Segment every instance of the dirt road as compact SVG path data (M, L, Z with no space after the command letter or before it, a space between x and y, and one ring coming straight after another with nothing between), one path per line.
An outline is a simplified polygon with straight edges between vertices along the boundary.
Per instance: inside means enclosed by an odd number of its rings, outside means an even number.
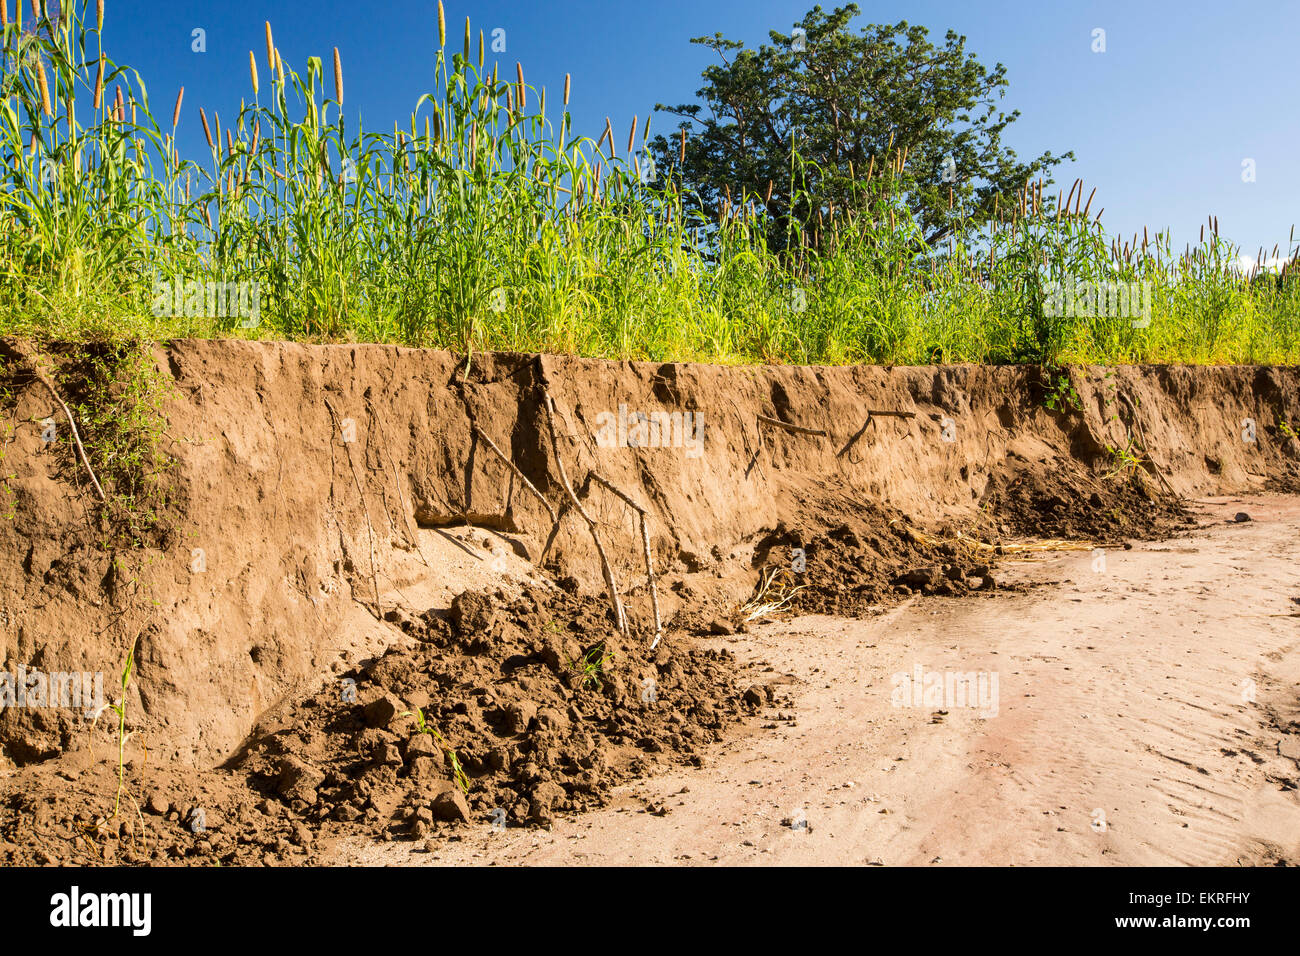
M1202 527L1183 538L1095 554L1072 552L1005 569L1002 577L1037 584L1028 591L956 599L920 598L871 620L804 618L721 639L744 659L772 665L755 679L780 682L796 703L792 714L765 714L777 728L746 732L721 749L703 769L682 770L622 789L606 810L560 820L552 831L477 827L427 853L420 844L339 844L327 862L404 865L493 864L1089 864L1118 865L1300 862L1300 602L1300 500L1273 496L1201 502ZM911 698L901 676L925 673L983 676L984 701ZM1253 520L1230 521L1240 511Z

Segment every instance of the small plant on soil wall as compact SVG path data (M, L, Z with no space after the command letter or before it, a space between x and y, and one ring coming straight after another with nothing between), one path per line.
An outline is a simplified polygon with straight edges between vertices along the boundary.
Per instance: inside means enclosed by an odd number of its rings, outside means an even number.
M15 425L6 422L0 429L0 519L12 521L16 516L15 494L9 483L17 476L13 473L6 473L4 469L7 447L15 438ZM9 408L13 402L12 392L9 388L0 386L0 408ZM0 381L4 380L6 366L4 361L0 358Z
M166 474L175 462L160 448L167 422L161 407L172 396L173 384L156 366L145 343L122 343L107 350L89 350L84 358L62 374L61 390L76 396L71 404L82 431L87 453L109 497L101 512L108 546L141 547L164 531L162 513L167 504Z
M415 716L418 732L431 735L439 744L444 751L451 766L454 780L464 793L468 793L470 785L459 758L455 751L447 745L445 740L435 727L427 722L422 709L418 708L414 711L403 712L400 716Z
M1144 451L1130 438L1124 448L1117 448L1109 445L1105 447L1114 461L1116 467L1104 477L1108 479L1123 475L1131 470L1135 471L1139 469L1145 457Z
M1056 412L1063 412L1069 409L1083 411L1083 403L1073 384L1068 369L1047 366L1043 370L1047 383L1047 390L1044 402L1045 407Z

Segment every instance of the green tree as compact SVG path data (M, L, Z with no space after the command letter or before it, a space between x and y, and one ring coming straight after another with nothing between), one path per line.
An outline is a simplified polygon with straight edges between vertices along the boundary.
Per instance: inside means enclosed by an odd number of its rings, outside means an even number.
M849 25L860 9L851 3L828 13L815 6L788 36L771 30L771 43L753 51L718 34L690 41L714 49L722 62L705 68L698 103L655 108L682 118L676 136L657 136L650 146L658 168L672 171L704 213L715 219L729 194L735 202L744 194L764 204L773 227L769 233L773 246L783 246L791 224L813 229L819 211L861 208L865 190L852 188L905 155L901 180L908 207L931 245L949 235L962 220L976 227L992 215L996 195L1004 205L1025 183L1074 154L1055 157L1048 151L1027 164L1001 143L1003 134L1020 112L1003 113L997 105L1008 85L1002 63L988 71L965 47L965 38L949 30L941 47L930 43L925 27L869 25L856 34Z

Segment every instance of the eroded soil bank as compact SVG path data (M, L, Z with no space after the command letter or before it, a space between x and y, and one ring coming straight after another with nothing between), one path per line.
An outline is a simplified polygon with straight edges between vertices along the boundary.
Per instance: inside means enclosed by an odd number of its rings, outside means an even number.
M109 704L131 647L135 665L127 685L124 809L106 825L117 789L117 714L105 711L92 729L82 707L6 707L0 714L0 745L9 774L0 832L8 859L277 861L313 858L324 835L360 831L382 839L417 839L467 818L533 825L608 801L612 789L660 764L700 764L717 743L783 698L756 661L740 662L705 639L737 628L760 605L789 599L783 611L872 614L911 595L959 595L1001 588L999 562L1028 535L1068 539L1081 549L1176 530L1187 521L1177 496L1296 487L1300 376L1294 368L1074 368L1065 381L1025 368L735 368L507 355L476 356L469 376L454 355L386 347L191 341L156 349L169 498L130 546L105 538L93 495L53 399L9 346L0 416L8 515L0 524L0 643L6 672L103 672ZM626 634L617 628L587 523L567 502L566 479L597 528L629 616ZM590 475L598 475L644 509L664 632L656 644L639 513ZM537 500L487 443L492 441L548 503ZM554 443L545 398L554 399Z
M354 865L993 865L1219 866L1300 864L1300 584L1294 570L1300 554L1300 497L1254 496L1193 503L1200 528L1172 540L1136 543L1132 550L1108 550L1100 570L1090 553L1046 553L1004 566L1004 577L1030 586L1011 594L975 594L956 600L921 596L865 621L812 615L758 626L746 635L714 637L710 646L773 665L771 674L794 703L761 707L759 717L776 729L732 735L703 769L682 768L616 788L606 809L558 820L551 830L477 827L437 846L344 839L325 856L325 862ZM970 705L893 706L897 674L910 675L918 664L926 670L999 673L996 715Z

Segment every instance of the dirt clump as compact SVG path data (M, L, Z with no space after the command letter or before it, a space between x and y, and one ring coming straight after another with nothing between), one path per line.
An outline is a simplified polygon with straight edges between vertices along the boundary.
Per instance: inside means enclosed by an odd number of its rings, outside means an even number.
M753 596L742 610L742 617L771 605L783 616L806 613L861 617L914 593L949 596L967 593L992 581L991 568L948 544L931 544L914 535L901 516L883 510L872 512L862 511L835 525L807 531L780 526L762 541L757 552L766 560Z
M1024 470L1009 478L994 477L984 499L989 511L996 516L999 531L1007 535L1092 541L1098 544L1113 544L1128 538L1148 539L1169 535L1192 520L1184 500L1154 487L1155 481L1134 473L1099 479L1073 470Z
M290 703L265 722L222 769L188 775L167 767L127 766L122 811L103 824L116 789L116 761L101 761L69 775L69 760L19 770L27 785L0 801L0 861L4 863L151 863L220 861L225 864L309 862L320 847L342 834L365 834L372 838L421 840L456 825L546 826L559 814L603 806L613 787L667 764L702 765L706 749L734 725L776 700L766 686L741 679L731 651L696 646L682 630L668 629L654 649L645 634L621 635L600 600L539 586L510 601L502 593L466 592L445 615L429 612L405 625L411 641L343 673L324 688Z
M415 644L396 648L291 707L281 718L284 727L257 737L239 764L257 789L276 791L291 812L306 819L368 824L371 829L418 837L438 823L479 821L507 825L545 825L558 813L602 806L613 786L641 774L660 760L699 765L703 748L719 740L724 726L750 711L733 682L734 659L729 651L682 646L679 632L669 632L653 650L647 637L621 635L599 599L538 587L510 602L484 591L460 594L446 617L428 613L409 630ZM304 784L302 766L313 768Z

